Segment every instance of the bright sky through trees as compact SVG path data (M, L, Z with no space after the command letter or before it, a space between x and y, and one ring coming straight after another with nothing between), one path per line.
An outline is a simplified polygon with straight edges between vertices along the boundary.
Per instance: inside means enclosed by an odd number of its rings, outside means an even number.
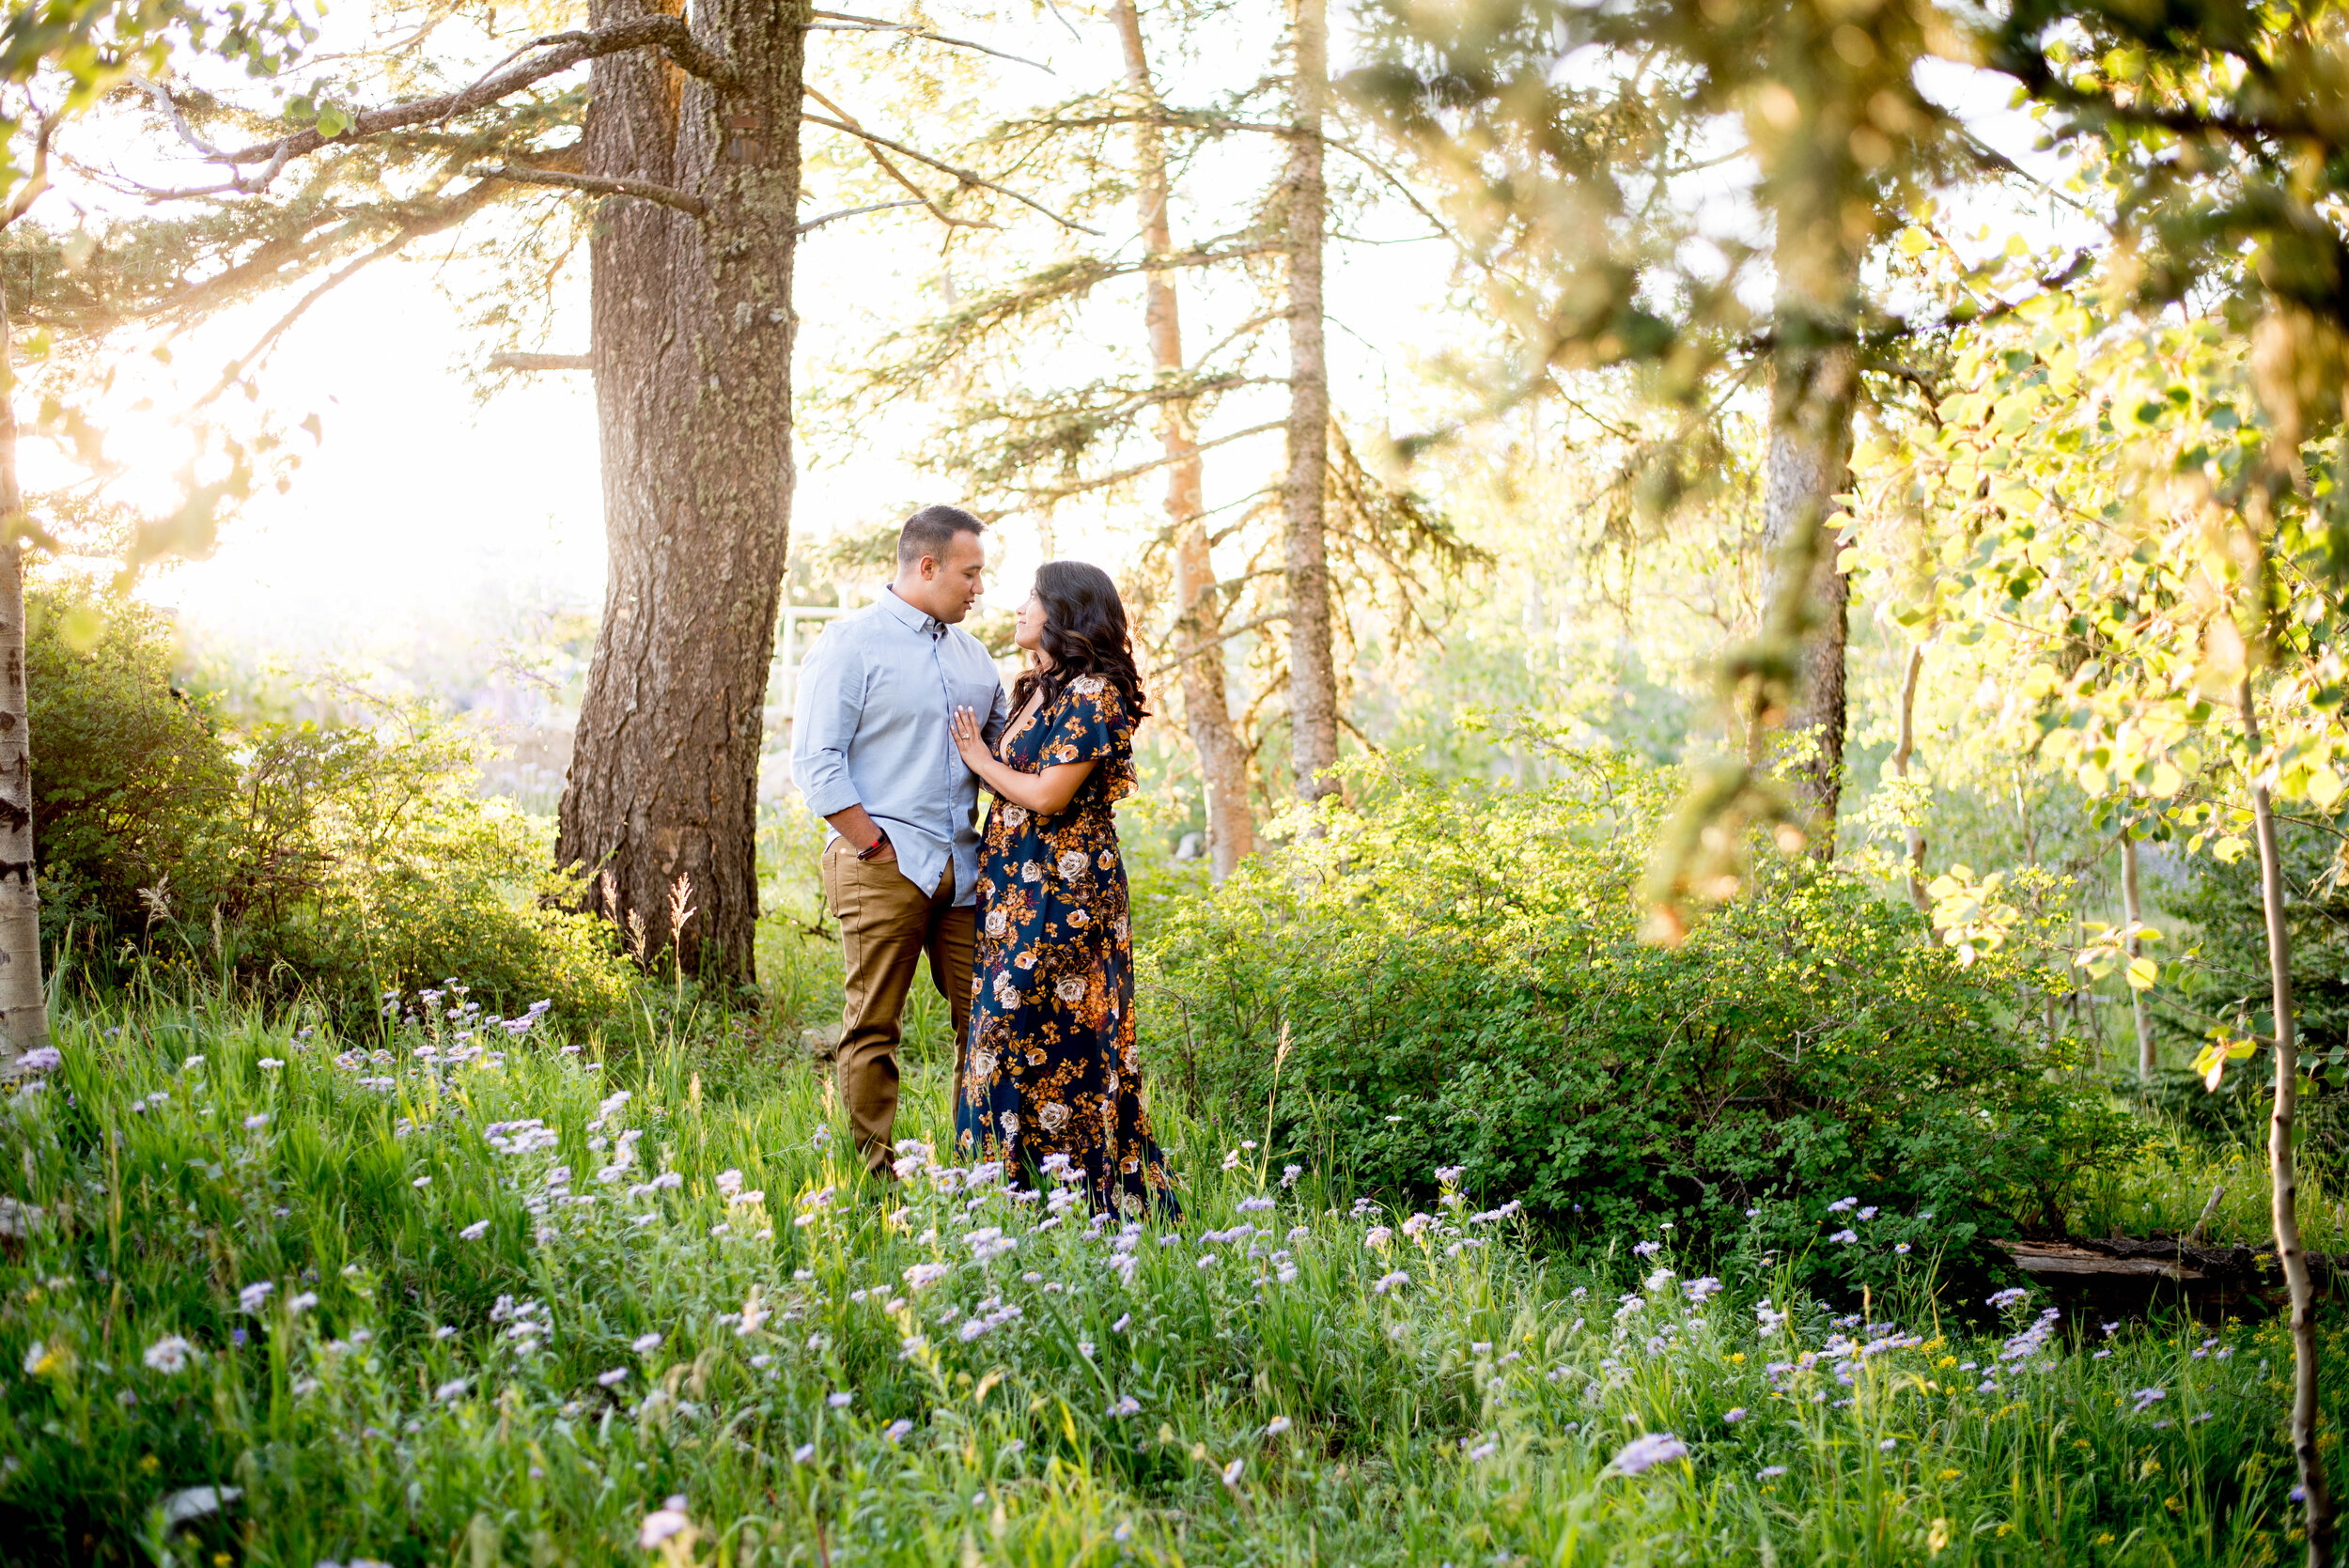
M487 353L449 296L468 292L467 268L419 246L407 260L369 270L324 299L277 347L260 372L265 400L295 419L315 407L324 433L288 494L258 496L225 531L212 559L154 570L143 589L202 638L270 649L375 646L416 621L495 591L500 599L592 610L604 573L592 389L581 372L521 378L481 400L469 372ZM1392 430L1404 432L1444 417L1449 386L1421 384L1430 363L1478 329L1456 311L1445 245L1432 239L1336 248L1330 258L1330 350L1342 404L1361 413L1383 409ZM929 306L938 273L938 231L920 214L892 213L836 226L803 246L800 263L802 372L817 382L880 327L901 325ZM796 540L883 522L913 500L939 498L942 484L908 461L911 432L893 417L841 443L802 433ZM991 99L971 111L975 122L1011 117L1117 67L1107 22L1070 26L1049 16L988 25L987 39L1056 69L1055 76L1008 63L989 66ZM2054 172L2054 159L2032 153L2033 124L2006 107L2001 85L1943 66L1930 85L1937 99L1964 108L1982 139L2036 170ZM273 299L204 324L179 348L175 373L148 375L158 411L244 348L286 303ZM109 423L115 452L146 475L134 492L148 505L165 505L183 446L160 411L135 412L122 396ZM1149 508L1078 504L1053 521L1054 550L1115 565L1128 558ZM1197 101L1253 80L1264 45L1168 65L1167 98ZM999 536L991 601L1016 604L1041 542L1033 529L1014 525ZM583 288L568 278L545 349L565 352L584 337ZM1237 493L1276 458L1277 436L1265 436L1258 455L1210 466L1210 485ZM2046 238L2049 215L1989 203L1974 226ZM1178 210L1194 211L1217 198L1221 171L1210 163L1177 185ZM1380 239L1424 233L1396 206ZM28 478L37 488L56 467L28 448ZM362 13L330 15L324 49ZM1332 70L1345 69L1347 41L1341 34ZM1703 200L1700 175L1683 199Z

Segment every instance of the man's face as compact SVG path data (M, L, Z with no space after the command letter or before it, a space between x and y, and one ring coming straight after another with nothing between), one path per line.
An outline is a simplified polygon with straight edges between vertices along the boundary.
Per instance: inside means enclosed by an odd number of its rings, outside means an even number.
M929 601L921 607L940 621L954 625L963 620L984 592L985 548L979 536L958 531L950 536L943 559L925 556L922 563L923 589Z

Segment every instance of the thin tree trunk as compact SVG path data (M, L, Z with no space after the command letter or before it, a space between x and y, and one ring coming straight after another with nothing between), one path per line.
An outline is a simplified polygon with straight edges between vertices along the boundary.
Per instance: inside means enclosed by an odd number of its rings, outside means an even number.
M2257 843L2274 1018L2275 1086L2268 1144L2271 1174L2271 1215L2274 1237L2290 1300L2295 1358L2295 1393L2289 1432L2304 1498L2309 1568L2327 1568L2334 1534L2333 1508L2322 1454L2318 1448L2318 1344L2314 1316L2314 1293L2296 1217L2297 1179L2292 1135L2296 1108L2296 1038L2282 881L2270 792L2262 781L2261 735L2250 680L2247 675L2239 689Z
M1809 852L1822 862L1833 859L1846 728L1845 657L1849 579L1837 567L1836 498L1847 484L1854 406L1859 390L1858 355L1849 334L1858 260L1839 240L1820 238L1836 225L1790 206L1777 214L1778 300L1774 326L1778 340L1764 489L1764 534L1776 557L1781 590L1803 579L1804 625L1797 645L1793 697L1783 723L1797 736L1808 735L1816 744L1793 775L1794 804L1809 819Z
M700 194L711 206L703 220L652 203L610 201L599 215L591 245L592 327L609 557L609 589L561 811L558 853L565 862L611 873L618 920L645 924L648 957L669 945L671 893L686 878L694 914L677 939L684 969L714 979L750 979L755 918L755 784L794 477L790 447L793 231L799 199L805 0L705 0L692 8L693 28L733 61L739 85L723 94L644 53L598 59L583 139L589 175L646 179ZM593 0L590 22L599 25L637 12L630 0Z
M13 411L14 380L11 328L4 290L0 287L0 1078L10 1074L23 1054L49 1044L32 816L33 806L22 544L16 534L23 507L18 474L18 429Z
M2142 943L2138 931L2143 920L2137 844L2132 825L2123 825L2120 839L2122 876L2121 885L2123 918L2128 933L2124 943L2127 959L2133 962L2142 954ZM2147 994L2132 982L2128 986L2137 1049L2137 1069L2140 1083L2149 1083L2155 1071L2155 1049Z
M1322 139L1328 95L1326 0L1294 0L1291 145L1285 179L1290 393L1283 506L1289 635L1289 711L1295 788L1300 800L1318 800L1338 788L1330 771L1336 762L1338 723L1330 595L1325 531L1330 400L1324 334L1323 262L1326 213Z
M1176 639L1186 722L1206 786L1210 877L1219 884L1254 849L1252 818L1248 800L1248 753L1231 718L1226 685L1221 613L1204 515L1203 473L1191 405L1187 399L1165 403L1160 410L1160 432L1168 471L1166 506L1174 539ZM1140 225L1145 250L1153 257L1172 254L1171 187L1160 129L1145 121L1135 130ZM1147 274L1144 316L1156 377L1179 379L1187 375L1176 292L1170 271ZM1135 0L1115 0L1113 15L1121 39L1128 85L1147 107L1158 105Z
M1896 776L1905 785L1909 780L1914 746L1914 706L1924 663L1923 644L1912 645L1906 665L1900 702L1897 743L1891 759ZM1913 800L1903 801L1910 815L1905 826L1906 884L1908 896L1914 908L1931 923L1932 904L1923 876L1926 844L1920 808Z

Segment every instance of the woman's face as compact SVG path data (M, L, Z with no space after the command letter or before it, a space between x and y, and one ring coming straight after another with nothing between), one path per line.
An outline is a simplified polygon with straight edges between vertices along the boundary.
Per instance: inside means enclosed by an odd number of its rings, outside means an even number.
M1017 613L1014 637L1015 644L1021 649L1032 653L1040 652L1046 621L1046 613L1039 597L1033 589Z

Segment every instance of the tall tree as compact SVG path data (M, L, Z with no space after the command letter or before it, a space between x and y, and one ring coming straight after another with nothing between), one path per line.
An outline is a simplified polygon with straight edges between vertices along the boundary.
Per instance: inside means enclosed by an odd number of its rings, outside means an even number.
M588 352L502 355L506 369L589 368L596 373L611 582L560 815L558 853L589 872L611 916L698 974L748 980L754 961L755 768L792 496L792 284L796 239L807 229L881 206L941 206L914 175L934 168L981 200L1003 187L866 128L844 111L812 114L805 104L806 36L820 29L926 46L957 43L922 27L816 16L804 0L708 0L687 16L616 0L594 0L582 26L519 40L485 31L453 0L430 0L405 39L355 52L306 88L252 105L194 80L145 79L113 108L149 122L217 178L166 189L114 181L149 198L160 217L95 226L95 251L68 266L55 241L23 250L34 315L92 336L132 322L179 329L233 304L300 287L295 303L212 389L257 392L254 365L319 298L370 266L471 225L476 261L514 274L497 311L511 332L529 316L522 300L583 241L588 256ZM868 149L910 198L801 219L802 123Z
M605 603L560 813L559 861L610 873L616 918L668 916L673 892L691 897L697 920L663 920L687 969L749 979L756 912L755 813L762 722L784 572L791 495L791 279L801 181L800 131L808 0L700 0L693 9L697 34L730 66L723 87L640 51L598 59L582 142L586 178L617 191L640 185L690 194L691 202L620 201L595 228L590 354L596 378L610 568ZM626 23L633 0L593 0L591 27Z
M1273 105L1292 84L1287 32L1264 29L1281 67L1249 87L1204 104L1169 102L1149 74L1148 28L1194 43L1204 23L1229 49L1236 18L1221 7L1111 3L1102 8L1119 38L1119 82L1005 122L987 133L1000 154L1066 193L1068 208L1109 228L1104 209L1131 193L1143 215L1142 249L1053 235L1050 251L966 259L945 309L907 330L861 367L838 404L849 421L869 418L876 399L921 399L940 411L925 458L962 477L982 512L1039 517L1166 476L1168 526L1124 584L1135 603L1168 599L1155 675L1182 672L1185 713L1208 790L1216 868L1237 862L1250 785L1268 811L1283 792L1254 763L1280 730L1294 688L1290 638L1261 632L1290 624L1298 604L1289 555L1290 460L1300 451L1319 465L1317 505L1330 759L1350 650L1381 630L1400 643L1424 633L1443 612L1437 584L1481 558L1423 499L1371 473L1357 456L1321 376L1303 407L1319 409L1320 442L1299 443L1299 403L1283 355L1294 321L1289 259L1304 242L1312 264L1369 212L1426 210L1392 167L1324 116L1313 149L1343 156L1368 177L1300 209L1292 200L1296 123ZM1133 305L1145 328L1131 364L1077 385L1054 386L1036 372L1042 354L1076 335L1130 341ZM1291 442L1269 483L1209 509L1203 487L1209 462L1225 474L1243 459L1211 453L1280 431ZM1178 191L1176 173L1213 156L1222 176L1207 190ZM1236 647L1246 654L1220 706L1212 685ZM1182 333L1175 303L1182 292L1197 303L1193 335ZM1224 172L1263 169L1261 183Z
M1192 399L1176 396L1160 405L1159 421L1167 477L1165 507L1172 534L1174 657L1178 663L1185 722L1204 781L1210 874L1220 883L1254 849L1253 819L1249 800L1249 751L1233 721L1229 705L1221 603L1206 519L1204 474ZM1177 388L1191 375L1183 347L1171 218L1173 196L1159 99L1135 0L1116 0L1112 8L1129 89L1138 102L1133 130L1137 203L1145 256L1157 265L1145 274L1145 318L1154 380Z
M1962 46L1951 19L1921 0L1853 8L1818 0L1657 0L1617 8L1558 0L1495 0L1439 9L1392 0L1377 8L1378 55L1348 85L1444 176L1465 228L1484 238L1498 305L1520 345L1496 402L1539 394L1553 370L1638 365L1652 396L1684 410L1695 435L1765 369L1772 391L1764 508L1779 562L1753 635L1717 664L1716 689L1741 719L1749 752L1700 768L1683 809L1660 837L1647 890L1659 936L1684 931L1691 907L1740 886L1746 829L1760 820L1811 828L1813 849L1831 854L1843 736L1843 586L1833 521L1865 376L1886 372L1887 350L1915 330L1862 287L1869 249L1927 189L1965 169L1964 147L1948 116L1918 90L1916 63ZM1668 198L1672 176L1703 163L1721 171L1724 147L1742 151L1739 194L1773 238L1767 249L1722 237L1695 206ZM1812 729L1816 746L1787 801L1767 784L1769 736L1790 724ZM1668 485L1656 495L1658 510L1679 499Z
M1846 656L1849 579L1836 558L1837 495L1847 486L1854 407L1860 387L1854 311L1858 257L1836 241L1818 241L1816 216L1798 210L1805 181L1797 183L1776 218L1779 290L1770 425L1764 481L1764 534L1782 578L1774 598L1803 602L1808 610L1795 654L1787 727L1799 753L1794 763L1794 807L1806 827L1810 853L1822 862L1833 860L1846 729Z
M1296 795L1312 801L1336 790L1338 710L1326 525L1330 405L1325 338L1323 269L1327 210L1323 145L1329 94L1326 0L1294 0L1288 162L1283 180L1289 402L1286 430L1287 466L1283 494L1289 644L1288 714Z

